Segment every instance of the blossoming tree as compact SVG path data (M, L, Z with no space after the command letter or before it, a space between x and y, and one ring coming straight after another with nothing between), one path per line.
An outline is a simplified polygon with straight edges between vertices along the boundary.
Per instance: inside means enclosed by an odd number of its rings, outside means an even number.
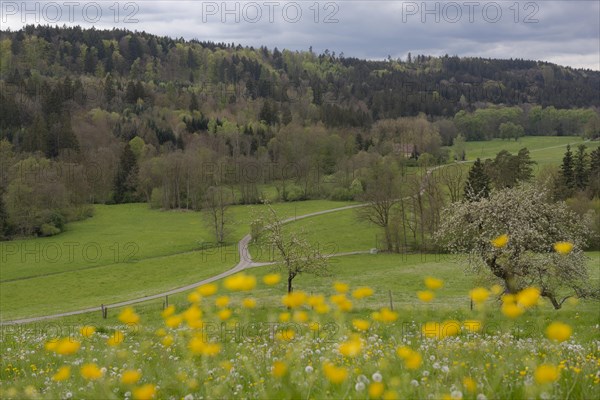
M507 292L514 293L526 287L535 286L539 288L542 296L548 298L556 309L560 308L563 302L571 296L599 298L598 289L592 289L588 282L588 275L585 263L586 258L582 250L590 233L586 223L562 202L553 203L546 192L532 185L526 185L494 192L489 198L483 198L475 202L454 203L444 210L441 226L436 235L441 245L451 253L465 255L474 273L486 267L492 274L503 281ZM553 248L556 242L570 242L574 247L562 254Z

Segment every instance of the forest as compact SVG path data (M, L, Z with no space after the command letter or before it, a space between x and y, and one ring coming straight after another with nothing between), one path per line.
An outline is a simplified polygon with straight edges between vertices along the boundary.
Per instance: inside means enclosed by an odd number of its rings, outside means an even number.
M470 158L463 148L466 142L500 139L513 142L525 136L571 136L594 140L600 138L600 72L574 69L540 61L410 55L404 60L367 61L329 52L299 51L246 47L230 43L177 39L117 29L103 30L29 25L18 31L0 31L0 239L60 234L67 222L90 217L94 203L148 202L153 208L198 210L211 206L217 193L221 203L254 204L271 195L276 202L312 199L361 200L377 195L373 188L396 176L404 177L402 192L419 192L423 169ZM598 199L598 189L592 186L597 168L597 146L588 145L590 152L580 149L580 174L587 180L574 184L564 179L570 167L545 170L556 199L583 198ZM417 232L436 230L436 212L444 201L455 201L469 195L449 180L445 189L432 189L425 203L413 204L402 221L412 221L412 215L428 215L411 224L417 242ZM516 156L501 154L485 163L493 186L510 187L513 181L532 179L525 149ZM524 178L498 173L516 159L525 167Z

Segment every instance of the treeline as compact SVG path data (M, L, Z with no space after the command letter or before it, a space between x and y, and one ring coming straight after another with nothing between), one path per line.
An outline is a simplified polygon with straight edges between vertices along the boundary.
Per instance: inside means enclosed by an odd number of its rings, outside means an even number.
M0 183L0 233L3 237L55 234L63 229L65 222L89 215L88 204L148 201L153 207L201 209L213 187L227 188L234 203L255 203L265 195L285 202L313 198L358 199L365 194L373 167L388 159L401 171L411 166L426 167L448 162L452 156L446 146L454 146L456 160L466 157L458 150L466 140L515 139L524 135L581 135L592 139L600 136L598 87L600 73L523 60L492 60L473 58L413 56L409 60L365 61L332 53L292 52L155 36L143 32L28 26L16 32L0 31L0 149L2 153Z

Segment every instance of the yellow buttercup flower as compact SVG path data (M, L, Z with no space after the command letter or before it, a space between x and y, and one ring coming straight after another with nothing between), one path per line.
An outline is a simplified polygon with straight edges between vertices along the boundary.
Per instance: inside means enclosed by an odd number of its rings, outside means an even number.
M123 332L119 331L115 331L107 341L108 346L116 346L123 342L125 337Z
M516 318L523 314L524 313L524 309L520 306L514 303L503 303L501 307L501 312L506 316L510 318Z
M560 374L559 370L556 366L549 364L542 364L536 368L534 375L535 379L538 384L542 384L555 382L559 378Z
M52 380L57 381L63 381L69 378L71 374L71 367L69 366L63 366L58 369L58 371L52 376Z
M548 326L546 330L546 336L550 339L558 342L562 342L568 340L572 333L572 328L566 324L561 322L555 321Z
M569 242L565 241L561 242L559 242L555 243L553 247L556 252L560 254L565 255L569 254L573 249L573 244Z
M353 306L352 301L346 297L346 295L342 293L338 293L340 294L332 295L330 298L331 302L335 304L340 311L346 312L351 310Z
M121 322L125 324L136 324L139 322L140 318L131 307L127 307L120 313L119 317L118 317Z
M368 297L373 295L374 292L372 288L368 287L359 287L352 292L352 296L357 299L360 299Z
M84 337L88 338L92 337L95 332L96 332L96 328L93 326L87 326L87 325L80 328L80 334Z
M501 285L497 284L494 284L491 288L491 292L495 295L497 296L501 294L504 290L504 289Z
M358 319L353 319L352 322L353 327L357 330L364 331L368 330L370 326L370 322L368 320Z
M282 361L276 361L273 363L272 370L272 375L275 377L280 378L284 376L287 372L287 364Z
M306 302L307 298L306 292L298 291L294 291L283 296L282 300L282 304L290 308L296 308L302 306Z
M176 310L174 305L170 305L164 309L161 313L161 315L163 318L167 318L171 316L175 313Z
M70 355L74 354L78 352L81 346L80 342L69 338L63 338L57 342L57 344L54 350L57 354L66 355Z
M218 286L214 283L210 283L200 286L196 289L199 294L204 297L208 297L215 294L218 290Z
M174 341L174 339L172 335L167 335L162 338L161 342L163 346L168 347L172 345Z
M188 343L188 349L193 353L191 354L208 356L212 357L216 355L220 352L220 345L217 343L211 343L205 342L203 336L194 336Z
M358 336L354 336L349 340L345 342L340 344L338 347L339 352L343 355L349 357L354 357L360 354L362 348L362 344Z
M122 384L134 384L136 383L140 380L142 375L140 371L134 370L127 370L123 372L123 373L120 380Z
M502 248L506 246L509 240L509 238L507 234L502 234L504 235L501 235L492 240L491 241L492 246L496 248Z
M198 303L200 302L202 297L201 294L196 291L189 293L187 297L188 302L193 303Z
M294 339L295 335L295 331L292 329L284 329L278 332L277 332L275 336L277 340L284 341L291 341Z
M239 273L232 276L228 277L224 280L224 287L232 291L248 291L254 289L256 285L256 276L247 275L243 273Z
M481 304L485 302L488 298L490 294L490 292L485 288L482 287L478 287L473 289L470 291L470 296L473 301L477 304Z
M422 358L419 353L405 346L401 346L397 348L397 352L398 356L404 360L405 367L412 370L417 369L421 366L422 362Z
M335 282L333 285L335 291L336 291L339 293L347 293L349 289L349 285L347 283L339 282Z
M218 314L219 320L220 318L223 322L224 321L230 318L232 314L232 311L229 309L221 309L223 310L219 310Z
M343 382L347 379L348 375L348 370L342 367L337 367L333 364L329 362L325 362L323 365L323 371L325 376L330 382L335 384L339 384Z
M383 383L381 382L372 382L369 386L368 391L369 397L375 399L379 398L383 395L384 391L385 388Z
M278 319L281 322L286 322L290 321L291 317L291 314L288 312L284 312L279 314Z
M409 356L404 359L405 365L406 368L412 370L418 369L422 364L422 356L418 353L413 351Z
M230 301L228 296L219 296L215 301L215 305L218 307L225 307L229 304L229 300Z
M152 384L146 384L132 390L132 398L135 400L149 400L154 398L156 393L156 386Z
M256 307L256 300L253 298L245 298L244 300L243 298L242 305L243 307L248 309L252 309Z
M103 376L103 372L102 371L96 364L92 363L87 363L81 366L80 373L83 378L87 380L96 380L102 377Z
M277 273L274 273L266 275L263 278L263 282L267 285L272 286L278 284L281 280L281 275Z
M470 377L467 377L463 378L463 385L467 390L469 392L474 394L477 389L477 385L474 379Z
M394 311L392 311L388 308L382 308L377 312L373 313L372 318L373 316L373 319L380 322L389 323L394 322L398 317L398 313Z
M307 321L309 317L308 318L308 313L304 311L295 311L293 315L293 319L294 321L299 323L303 323Z
M537 305L541 294L539 289L534 287L528 287L517 293L516 297L517 303L526 308L529 308Z
M168 317L165 321L165 323L168 327L173 328L177 328L183 321L183 316L181 315L173 315L175 316Z
M444 321L440 326L440 337L443 338L451 336L455 336L459 334L460 332L461 327L461 323L455 320L447 320L449 321Z
M417 294L418 299L423 302L430 302L435 298L435 294L431 291L427 290L425 291L418 291Z
M441 288L442 286L443 288L443 280L429 276L424 279L425 286L429 289L432 290L436 290Z

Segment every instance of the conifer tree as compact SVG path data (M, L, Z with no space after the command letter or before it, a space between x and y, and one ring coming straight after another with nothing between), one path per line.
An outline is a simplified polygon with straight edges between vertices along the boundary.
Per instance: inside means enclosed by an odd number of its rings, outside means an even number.
M482 198L488 198L490 191L490 179L486 172L483 164L478 157L471 169L470 169L467 181L465 187L465 197L468 201L472 202L480 200Z

